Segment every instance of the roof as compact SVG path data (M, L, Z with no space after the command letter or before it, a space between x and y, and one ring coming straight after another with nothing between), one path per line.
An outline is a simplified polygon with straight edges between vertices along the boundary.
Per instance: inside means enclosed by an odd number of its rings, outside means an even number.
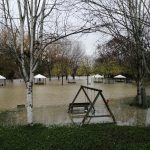
M36 75L33 77L36 79L46 79L46 77L40 74Z
M113 77L116 78L125 79L126 77L122 75L118 75Z
M93 77L96 78L104 78L104 76L97 74Z
M5 77L0 75L0 79L7 79Z

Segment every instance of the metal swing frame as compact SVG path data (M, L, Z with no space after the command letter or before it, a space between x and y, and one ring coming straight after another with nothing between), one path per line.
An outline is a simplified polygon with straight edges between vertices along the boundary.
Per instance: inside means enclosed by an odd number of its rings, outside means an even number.
M115 117L114 116L105 98L104 97L103 92L102 94L102 90L94 88L81 85L81 86L73 100L69 105L68 109L68 113L71 114L75 113L74 112L73 108L78 107L83 107L85 111L84 110L85 114L81 116L83 116L82 122L81 120L81 125L85 124L85 120L86 122L87 118L90 118L91 121L91 118L98 117L111 117L114 123L116 123ZM101 96L102 99L109 113L109 115L95 115L95 111L95 110L94 106L99 96ZM85 95L88 101L89 102L81 103L75 103L76 99L82 90ZM89 97L88 94L87 94L85 89L91 90L93 91L97 91L97 93L94 99L93 98L93 102ZM92 112L93 109L93 113L91 114L94 114L94 115L90 115L90 112Z

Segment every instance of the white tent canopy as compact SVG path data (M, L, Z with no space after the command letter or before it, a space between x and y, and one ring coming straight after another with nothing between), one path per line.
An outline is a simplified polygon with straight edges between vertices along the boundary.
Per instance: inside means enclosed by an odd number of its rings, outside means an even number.
M34 79L46 79L46 77L40 74L36 75L35 74Z
M6 78L5 77L0 75L0 79L1 79L5 80Z
M97 74L93 77L96 78L104 78L104 76Z
M34 77L34 83L37 84L46 84L46 77L40 74L36 75Z
M119 79L126 79L126 77L122 75L116 75L118 76L114 76L114 78Z
M102 83L104 78L104 76L97 74L92 76L94 82L97 83Z

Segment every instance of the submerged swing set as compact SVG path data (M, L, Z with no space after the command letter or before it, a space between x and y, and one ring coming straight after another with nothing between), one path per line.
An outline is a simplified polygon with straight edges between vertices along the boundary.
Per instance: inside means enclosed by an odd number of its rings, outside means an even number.
M85 122L89 117L89 122L92 118L97 117L111 117L114 123L116 123L115 117L114 116L110 108L109 107L108 103L104 97L103 92L102 94L102 90L94 88L81 85L81 86L73 100L69 105L68 112L71 115L76 114L77 117L77 113L78 114L82 117L83 117L82 122L81 120L81 125L85 124ZM94 106L100 95L109 113L109 116L108 114L106 115L95 115L95 108ZM86 97L88 102L81 102L77 103L75 102L81 91L83 91L83 93L84 93ZM94 98L93 100L91 99L90 98L87 92L88 92L88 90L92 91L97 92L96 97L94 94ZM81 111L77 112L74 108L78 108L80 110L80 108L81 108L85 111L82 111L83 115L81 115Z

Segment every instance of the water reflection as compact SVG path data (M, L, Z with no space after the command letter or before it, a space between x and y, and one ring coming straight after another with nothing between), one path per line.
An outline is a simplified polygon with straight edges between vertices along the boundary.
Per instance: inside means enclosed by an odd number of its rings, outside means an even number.
M53 80L49 82L45 85L34 85L34 106L33 113L34 123L41 123L46 125L55 124L66 124L74 122L80 122L82 118L75 118L71 119L67 112L68 104L72 101L80 86L81 85L86 85L86 79L78 79L76 84L68 84L66 81L64 86L61 86L61 81ZM116 83L118 84L108 84L98 83L96 84L92 84L89 86L93 87L98 88L103 90L104 95L106 99L110 98L111 100L109 103L111 109L114 114L119 125L150 125L150 109L142 109L134 107L129 106L130 99L129 102L123 98L130 97L134 96L136 92L136 88L134 84ZM25 108L17 108L17 105L21 105L26 103L25 99L26 93L25 86L23 82L19 80L16 80L12 83L7 83L7 86L0 88L0 124L7 125L26 124L26 112ZM108 114L108 113L100 98L95 106L96 112L98 114ZM92 122L110 122L113 120L110 118L94 118L89 121ZM91 97L96 93L90 93L90 91L87 91ZM150 92L150 87L147 87L147 92ZM82 94L81 99L85 99Z
M135 125L142 126L149 125L150 122L149 122L147 117L150 111L150 109L146 109L138 108L134 106L130 106L128 103L122 102L124 100L116 100L115 104L111 106L114 114L116 118L118 126L119 125Z

